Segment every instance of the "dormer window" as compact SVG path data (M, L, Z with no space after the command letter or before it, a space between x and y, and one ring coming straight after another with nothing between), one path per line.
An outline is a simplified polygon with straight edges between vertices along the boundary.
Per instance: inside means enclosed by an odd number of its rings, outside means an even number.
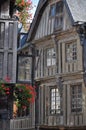
M60 29L62 29L63 21L63 2L61 1L59 2L57 2L56 7L56 11L55 22L54 26L55 24L54 28L55 30Z
M50 11L49 17L50 15L50 17L54 17L56 13L56 5L54 3L52 6L51 4Z
M50 10L49 16L50 18L54 18L55 20L54 28L55 30L60 29L62 28L63 20L63 1L60 1L56 3L51 5Z
M59 2L57 2L56 5L56 15L59 13L63 13L63 2L61 1Z

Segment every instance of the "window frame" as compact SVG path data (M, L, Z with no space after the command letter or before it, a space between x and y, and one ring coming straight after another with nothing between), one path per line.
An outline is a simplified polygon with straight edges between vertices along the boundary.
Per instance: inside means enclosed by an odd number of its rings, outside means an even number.
M60 95L59 89L57 87L50 87L50 109L49 112L50 112L50 115L60 115L61 114L61 96ZM53 105L53 101L55 103L55 106L54 105L55 109L52 108ZM58 109L56 108L56 105L60 106L60 108ZM54 93L52 93L52 90L55 90L55 92ZM58 89L58 91L57 91L58 93L56 93L56 91ZM54 100L51 99L54 98ZM59 101L59 103L56 102ZM53 95L54 97L52 97ZM58 94L56 95L56 94ZM57 96L57 95L59 95ZM56 98L58 98L56 99Z
M63 1L60 1L56 2L50 5L50 9L49 16L50 20L51 18L55 18L54 30L61 29L62 29L63 21L63 14L64 10L63 12L64 8L64 4ZM53 7L54 5L54 13L52 15L53 9L52 11ZM57 9L57 7L58 7L58 8Z
M52 67L56 65L56 51L54 47L46 48L46 67ZM49 60L50 60L50 63L49 63ZM54 63L53 63L53 60L54 60ZM51 54L49 55L49 53ZM49 52L50 51L50 52ZM54 54L54 55L53 55ZM50 64L50 65L49 65Z
M80 84L74 84L74 85L71 85L71 113L82 113L82 110L83 108L82 108L82 84L80 83ZM73 90L72 90L74 87L77 87L76 90L73 95ZM81 100L81 104L80 103L81 107L78 107L77 105L80 105L78 104L79 102L78 101ZM76 107L75 108L72 108L72 106L74 106L75 105ZM76 93L76 92L80 92L80 93ZM80 87L80 90L79 90L79 87ZM79 96L81 96L80 98ZM73 103L73 102L75 102ZM81 91L80 90L81 90ZM75 96L75 97L74 96ZM75 109L75 110L74 109ZM81 110L80 110L81 109Z
M60 15L64 13L63 12L64 5L62 0L51 4L50 6L49 17L52 18ZM57 9L57 5L58 6L61 5L60 8ZM54 12L52 10L54 6ZM51 13L53 12L54 14Z
M4 44L5 34L5 23L4 22L0 22L0 42L1 44L0 49L3 49L4 48Z
M51 18L55 17L56 13L56 3L54 3L50 5L49 18ZM53 13L55 14L52 14L52 9L54 6L54 12Z
M55 23L54 29L56 30L57 29L62 29L63 21L63 12L64 6L63 1L60 1L56 3L56 10ZM60 4L61 6L58 8L57 8ZM58 20L58 25L57 23Z
M77 49L77 42L75 40L74 42L66 43L65 46L65 59L66 63L75 62L77 61L77 51L78 53ZM68 45L69 47L69 52L67 52L68 50ZM76 47L76 48L74 47L75 45ZM74 54L75 54L75 55L74 56ZM69 58L69 59L68 60L68 58Z
M17 57L17 82L20 83L25 83L23 82L27 83L31 83L31 79L32 67L31 65L32 61L32 55L26 54L27 55L22 54L18 54ZM28 69L28 73L27 71ZM27 73L26 74L26 72L27 72Z

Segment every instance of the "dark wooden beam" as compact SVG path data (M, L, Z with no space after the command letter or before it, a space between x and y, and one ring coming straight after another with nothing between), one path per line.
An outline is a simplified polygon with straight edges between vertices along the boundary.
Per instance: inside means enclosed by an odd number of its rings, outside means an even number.
M8 1L9 0L0 0L0 6L4 3Z

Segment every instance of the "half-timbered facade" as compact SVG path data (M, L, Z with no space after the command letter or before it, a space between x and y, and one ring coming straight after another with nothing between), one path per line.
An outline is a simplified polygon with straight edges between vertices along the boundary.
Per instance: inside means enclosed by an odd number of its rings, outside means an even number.
M9 12L12 12L12 9L10 9L10 1L6 0L7 1L3 1L0 5L0 79L4 80L6 78L4 77L9 77L11 79L11 83L16 83L16 64L17 56L16 58L17 54L16 56L17 52L17 21L15 19L11 18L11 13Z
M54 129L79 129L77 130L85 129L86 123L86 106L85 108L86 102L86 89L84 80L83 75L84 71L83 67L84 59L83 55L85 52L85 50L83 54L83 45L82 47L81 42L80 36L78 32L78 26L82 26L82 24L84 29L84 24L86 21L86 17L85 13L86 9L85 4L86 6L86 1L84 0L81 1L79 0L74 1L74 0L40 0L38 6L28 37L28 41L34 43L34 44L36 48L36 54L35 75L35 82L37 86L37 90L36 109L35 114L36 112L36 127L41 130ZM82 128L77 128L80 127Z
M85 47L86 41L86 1L84 0L48 0L39 0L38 6L31 26L29 32L27 41L29 42L27 43L25 47L31 44L34 44L35 48L35 82L34 82L36 86L37 94L35 105L35 109L33 109L34 113L36 113L31 116L31 120L30 119L29 117L18 119L10 120L12 121L11 125L11 129L13 130L22 129L28 129L33 130L31 129L42 130L50 130L48 129L55 130L53 129L62 130L68 130L72 129L76 130L81 130L86 129L86 86L85 84L86 80L85 75L86 64L85 66L86 58L86 51ZM34 121L32 122L34 123L30 125L30 121ZM21 50L24 51L26 50Z
M13 87L16 82L16 69L17 53L17 22L16 20L12 18L12 14L13 10L12 5L13 7L13 2L9 0L3 0L3 1L1 0L0 3L0 84L2 80L2 82L8 77L10 80L9 86ZM4 96L3 97L0 93L0 130L6 130L4 129L9 130L10 128L10 119L12 118L13 114L13 103L12 92L10 97Z

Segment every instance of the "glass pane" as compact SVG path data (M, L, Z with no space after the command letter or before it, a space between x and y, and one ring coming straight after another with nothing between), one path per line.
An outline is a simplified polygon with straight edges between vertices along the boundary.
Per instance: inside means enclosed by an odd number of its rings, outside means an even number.
M18 81L31 81L31 66L32 58L31 57L27 57L19 56L18 61Z
M51 4L50 11L50 15L51 17L55 16L56 10L55 4L53 4L52 6Z
M0 47L1 49L4 48L4 41L5 37L4 39L5 35L5 24L0 22Z
M74 111L80 112L80 110L82 110L82 91L80 91L82 87L81 85L77 86L78 85L74 85L73 87L72 85L72 112L76 112ZM79 107L80 109L78 109Z
M47 66L51 66L51 59L47 59Z
M57 14L60 13L64 12L63 11L63 1L59 1L61 2L57 2L56 6L56 10Z
M55 113L53 114L58 113L59 113L60 109L59 111L60 107L60 97L58 89L57 88L55 89L51 89L51 99L50 97L51 101L51 110L54 109L55 109Z
M54 56L52 59L52 65L55 65L56 63L56 58Z
M66 48L66 60L68 61L77 60L77 44L75 43L71 43L68 45L67 43Z
M53 48L49 48L51 49L47 49L47 66L55 65L56 63L56 62L55 49Z

